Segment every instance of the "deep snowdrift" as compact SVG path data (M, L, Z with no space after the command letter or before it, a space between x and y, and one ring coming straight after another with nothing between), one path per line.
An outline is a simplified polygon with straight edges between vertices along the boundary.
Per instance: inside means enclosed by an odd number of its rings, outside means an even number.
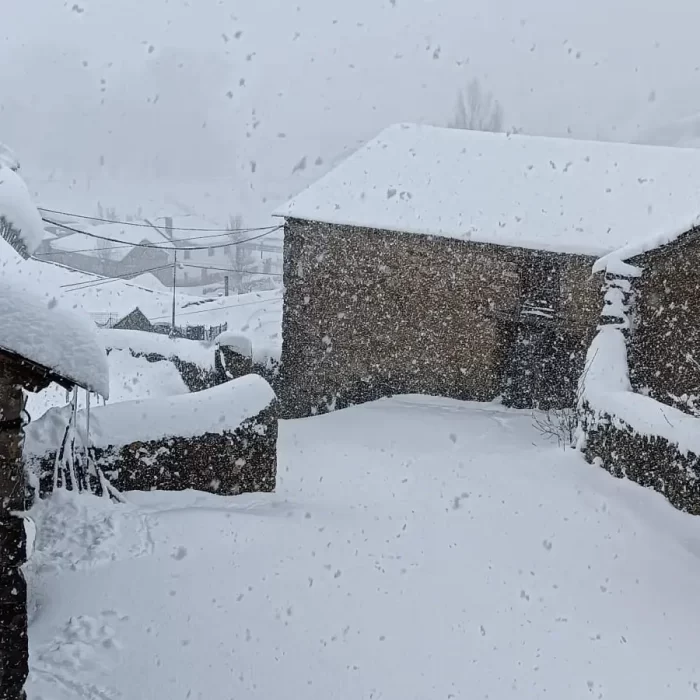
M229 499L193 493L128 494L132 504L119 508L97 499L77 499L60 494L36 510L40 538L29 576L32 600L30 697L34 699L150 698L156 700L255 698L361 699L506 698L631 698L645 700L697 698L700 626L695 619L700 578L700 520L674 511L662 497L586 464L578 454L543 444L528 415L482 404L404 397L281 425L279 448L279 493Z
M13 263L8 263L0 278L0 348L25 358L105 397L109 396L109 375L105 349L98 339L95 326L81 313L62 307L50 290L38 290L33 288L20 272L21 268L12 273L8 272Z

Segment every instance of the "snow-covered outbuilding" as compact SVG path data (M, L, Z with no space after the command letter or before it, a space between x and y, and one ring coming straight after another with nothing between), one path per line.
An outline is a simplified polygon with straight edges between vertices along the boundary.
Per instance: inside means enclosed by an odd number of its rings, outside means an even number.
M37 391L55 381L68 388L78 386L108 397L109 385L106 352L98 340L96 326L73 309L64 309L49 289L37 289L25 273L25 259L34 252L43 238L42 221L24 183L17 173L17 163L3 149L0 153L0 239L0 638L4 641L0 653L0 682L3 698L24 698L22 689L28 673L26 586L20 567L25 563L30 547L27 523L16 514L26 508L25 476L22 451L25 397L23 391Z
M649 256L653 283L660 290L675 266L661 261L685 259L680 241L694 242L694 232L700 211L700 152L694 150L486 133L411 125L393 125L275 213L285 218L285 308L283 328L283 403L289 415L302 415L390 393L418 392L487 400L501 394L512 406L573 406L578 381L603 303L601 276L591 273L595 261L622 249L627 257ZM692 265L686 265L687 284L679 279L671 285L679 291L675 306L697 290ZM666 242L664 249L654 254L647 249ZM666 304L651 294L648 303Z

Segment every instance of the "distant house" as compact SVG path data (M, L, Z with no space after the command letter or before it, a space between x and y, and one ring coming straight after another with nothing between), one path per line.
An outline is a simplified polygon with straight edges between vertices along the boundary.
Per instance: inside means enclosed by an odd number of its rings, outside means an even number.
M106 224L75 226L86 233L72 233L54 226L51 235L46 237L36 254L42 259L64 265L83 271L110 277L120 277L125 278L146 272L150 272L164 282L169 284L172 278L172 251L173 243L154 229L147 226L134 226L127 224Z
M700 155L697 151L474 132L409 125L391 127L275 213L285 218L285 240L282 401L288 416L302 416L394 393L429 393L464 399L490 400L500 395L512 406L549 408L574 405L587 351L597 327L603 302L602 276L591 274L596 259L658 232L672 232L699 214ZM643 284L657 291L647 296L647 304L686 303L684 332L700 328L684 295L700 291L700 266L685 265L687 283L677 276L673 292L665 292L664 281L690 248L685 251L652 254L654 270ZM638 375L658 394L689 390L678 384L655 388L664 376L675 377L679 370L660 369L653 346L661 343L665 330L652 309L642 315L646 339L635 349ZM679 365L679 345L664 348L667 363Z
M122 330L136 330L150 332L154 332L154 328L148 319L138 307L137 307L128 314L116 322L112 327L113 329Z

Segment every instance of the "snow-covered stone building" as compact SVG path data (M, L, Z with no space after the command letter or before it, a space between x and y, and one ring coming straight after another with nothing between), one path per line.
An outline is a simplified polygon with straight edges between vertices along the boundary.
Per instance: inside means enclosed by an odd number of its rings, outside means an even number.
M603 302L602 275L591 272L597 259L649 238L692 229L700 208L700 153L692 150L484 133L399 124L388 129L275 213L285 218L285 305L283 327L283 404L288 415L300 416L392 393L420 392L466 399L490 399L500 395L513 406L574 406L587 350L595 334ZM666 331L651 307L644 315L648 333L636 349L639 374L650 387L674 373L669 369L657 375L655 348ZM678 260L690 253L650 253L651 272L643 283L653 289L645 304L666 304L665 288ZM687 324L694 324L687 294L698 294L692 265L685 264L687 280L673 280L674 307L688 303ZM682 362L680 346L668 347L663 351ZM675 332L678 342L688 328Z

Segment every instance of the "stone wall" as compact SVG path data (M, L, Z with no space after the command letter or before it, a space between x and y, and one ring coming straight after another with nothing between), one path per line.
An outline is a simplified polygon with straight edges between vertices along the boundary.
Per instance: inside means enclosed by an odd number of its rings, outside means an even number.
M600 274L592 274L592 258L577 256L566 256L563 260L561 267L561 285L560 312L567 326L577 330L581 336L590 339L590 335L594 332L600 313L602 304L602 288L603 280ZM586 349L590 343L586 342Z
M94 474L97 466L118 491L143 490L177 490L192 489L223 495L235 495L246 492L267 492L275 490L276 481L277 402L257 415L243 422L236 430L217 433L207 433L193 437L172 437L115 447L93 447L90 454L94 464L84 471ZM25 455L28 470L39 476L41 497L53 490L56 450L42 455ZM58 485L71 488L68 476L63 474ZM82 451L78 450L77 459L83 459Z
M514 339L512 324L503 319L517 316L520 300L519 257L530 253L436 237L414 235L292 220L286 223L285 244L283 343L280 395L285 417L300 417L396 393L421 393L442 395L460 399L490 400L500 394ZM563 266L561 307L580 329L583 350L587 329L594 327L600 308L600 293L583 271L590 270L591 259L575 258Z
M673 506L682 511L700 516L700 456L692 452L682 453L677 446L662 437L640 435L618 418L604 415L596 417L595 424L587 428L583 453L587 460L604 468L616 477L629 479L643 486L652 488L665 496Z
M676 401L672 397L700 395L700 318L697 301L700 297L700 245L696 243L670 246L657 252L639 263L644 267L643 275L637 282L637 321L630 347L630 375L635 390L644 392L661 402L674 406L689 413L693 412L686 401Z
M646 350L647 337L638 338L640 323L637 315L641 307L649 311L649 303L640 292L640 268L629 267L631 274L626 277L612 273L606 274L604 285L606 289L605 302L601 316L601 328L588 354L587 374L582 377L582 394L579 409L579 446L587 460L604 468L615 476L628 479L662 493L674 507L692 514L700 514L700 443L696 438L700 421L662 403L652 396L635 394L632 382L634 354L631 350L635 345ZM662 374L658 371L665 359L662 353L657 361L650 355L646 358L651 364L641 369L658 378Z

